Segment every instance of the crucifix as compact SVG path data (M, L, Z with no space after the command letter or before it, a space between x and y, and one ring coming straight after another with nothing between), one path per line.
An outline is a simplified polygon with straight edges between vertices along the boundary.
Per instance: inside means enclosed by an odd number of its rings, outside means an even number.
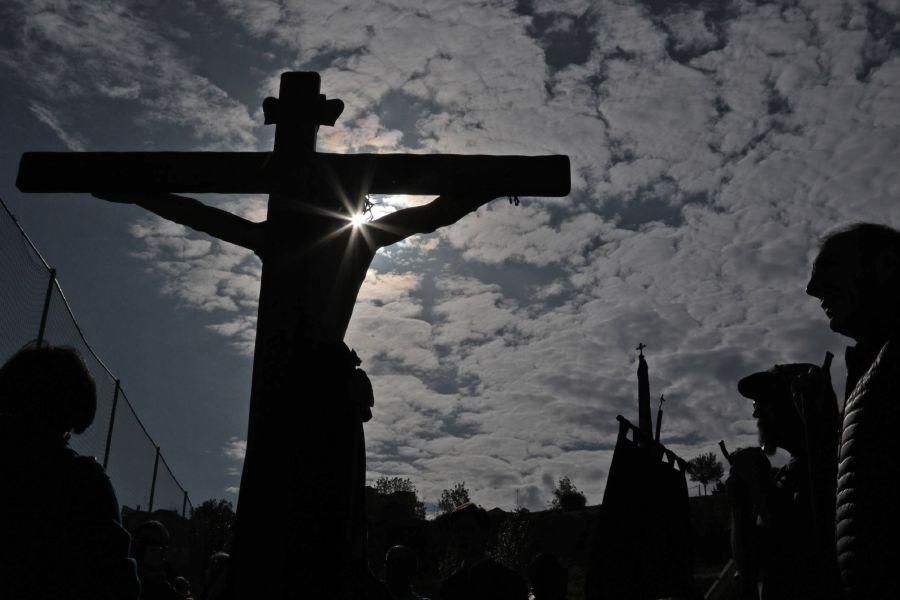
M255 153L24 153L16 186L23 192L89 192L110 201L134 203L162 217L254 251L263 261L246 452L240 488L231 574L233 598L365 598L365 454L362 423L370 417L371 390L356 354L342 343L358 293L376 251L411 236L449 225L498 196L566 196L570 188L569 159L565 156L402 155L346 155L315 152L318 126L335 124L344 104L320 94L320 76L313 72L288 72L281 75L279 97L264 100L265 123L276 125L274 151ZM258 224L173 192L269 193L267 220ZM440 195L427 205L404 209L363 224L353 218L364 210L368 194Z

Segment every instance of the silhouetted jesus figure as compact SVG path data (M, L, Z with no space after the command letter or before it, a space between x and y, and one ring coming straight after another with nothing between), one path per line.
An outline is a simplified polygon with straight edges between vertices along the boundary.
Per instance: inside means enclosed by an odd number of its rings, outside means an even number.
M299 203L289 223L281 215L277 226L267 222L256 223L188 197L171 194L98 194L94 196L117 203L133 203L171 221L254 251L268 267L280 268L286 253L301 259L304 268L301 273L292 263L291 270L296 271L287 297L279 297L278 302L290 315L292 327L302 340L338 344L343 341L357 296L370 264L378 250L420 233L431 233L458 220L494 198L474 194L464 197L443 195L428 204L400 210L370 222L359 222L361 206L352 211L349 203L341 211Z
M400 210L371 222L357 224L352 218L361 208L359 201L329 206L298 200L279 212L278 220L255 223L187 197L166 194L97 194L110 201L134 203L166 219L255 251L261 257L266 283L261 294L248 444L240 495L235 552L244 561L259 561L254 572L269 572L272 578L286 578L290 588L337 598L358 596L364 571L364 515L363 502L365 459L361 422L370 418L371 390L363 373L356 368L360 360L342 343L360 287L377 250L419 233L429 233L453 223L492 199L476 193L467 197L440 196L428 204ZM341 514L353 514L356 527L341 527ZM347 472L335 472L333 465L357 465ZM253 584L256 593L265 598L258 578ZM252 514L254 528L240 526Z

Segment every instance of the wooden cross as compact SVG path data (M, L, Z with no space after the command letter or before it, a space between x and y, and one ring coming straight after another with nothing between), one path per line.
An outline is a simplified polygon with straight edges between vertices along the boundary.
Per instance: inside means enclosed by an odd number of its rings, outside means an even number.
M644 350L647 346L642 342L635 348L639 351L639 356L643 357L643 348Z
M366 384L343 340L360 287L376 250L413 235L451 224L496 196L566 196L571 186L567 156L347 155L316 153L317 127L334 124L344 105L321 94L318 73L282 73L279 97L264 101L265 122L277 124L273 153L27 153L22 156L17 184L22 192L91 192L107 200L135 203L163 217L256 251L263 263L246 453L240 489L231 577L234 598L362 598L366 572L364 494L365 454L360 416L369 409L356 401ZM169 192L269 193L268 215L265 223L255 223ZM361 226L350 226L350 217L363 208L367 193L442 195L428 205L401 210Z

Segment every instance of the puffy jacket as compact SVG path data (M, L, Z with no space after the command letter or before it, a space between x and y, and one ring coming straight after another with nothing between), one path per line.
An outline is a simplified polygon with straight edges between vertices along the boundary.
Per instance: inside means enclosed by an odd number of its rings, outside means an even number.
M875 600L900 598L900 340L892 339L882 346L876 357L854 385L845 403L839 453L836 510L836 544L838 563L846 600ZM848 371L852 371L850 357L848 353Z

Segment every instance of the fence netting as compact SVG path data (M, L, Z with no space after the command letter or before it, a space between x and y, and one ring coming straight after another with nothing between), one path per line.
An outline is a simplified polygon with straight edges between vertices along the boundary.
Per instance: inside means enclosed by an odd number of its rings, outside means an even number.
M0 354L4 360L20 348L24 343L37 337L42 311L50 276L42 260L34 253L25 237L21 235L15 223L5 210L0 210Z
M23 346L41 339L53 345L73 347L80 353L97 384L97 411L93 424L82 435L73 435L69 445L80 454L92 456L105 466L121 505L142 510L169 509L189 517L192 505L186 491L176 479L158 447L143 425L124 391L124 385L116 379L88 344L68 305L54 271L50 269L7 208L0 199L0 325L0 365Z
M154 506L163 509L175 510L180 513L185 505L185 499L184 492L172 473L171 469L162 456L158 468L154 500Z
M117 492L121 504L146 510L150 507L150 493L153 486L153 474L156 457L156 446L145 430L133 409L124 390L120 390L120 395L116 410L116 416L110 439L110 453L107 469L110 476L117 485ZM121 482L121 493L117 482Z

